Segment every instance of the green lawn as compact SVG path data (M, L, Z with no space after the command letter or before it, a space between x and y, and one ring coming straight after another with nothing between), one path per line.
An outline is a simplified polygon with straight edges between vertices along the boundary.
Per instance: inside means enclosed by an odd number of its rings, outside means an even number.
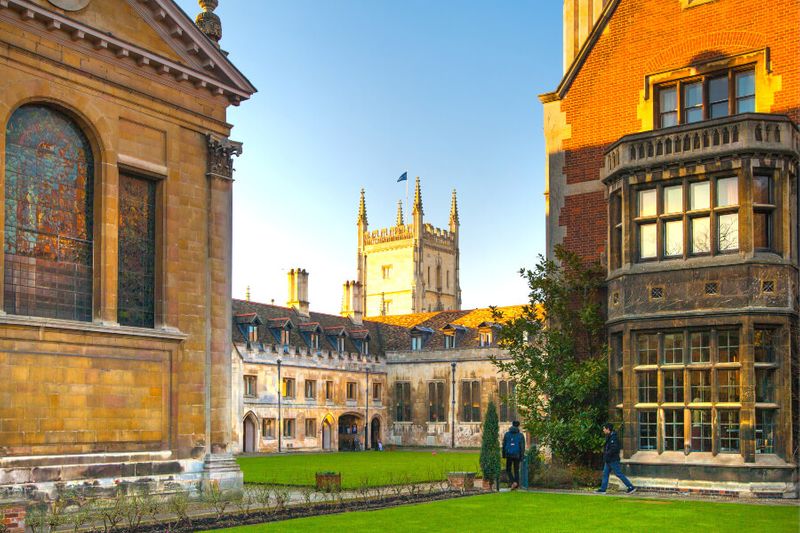
M313 485L315 481L315 473L319 471L336 471L342 474L342 488L356 488L366 481L371 486L420 482L445 479L447 471L478 471L478 452L420 451L385 451L383 452L354 452L299 454L253 457L241 457L237 460L244 474L244 482L249 483L269 483L291 485Z
M415 531L449 532L535 531L595 531L648 532L657 531L704 532L745 532L796 533L800 528L800 509L795 506L780 506L671 500L638 499L634 497L614 496L530 493L516 492L484 495L368 512L355 512L284 521L275 523L226 529L226 533L248 533L281 531L302 532L362 531L401 532Z

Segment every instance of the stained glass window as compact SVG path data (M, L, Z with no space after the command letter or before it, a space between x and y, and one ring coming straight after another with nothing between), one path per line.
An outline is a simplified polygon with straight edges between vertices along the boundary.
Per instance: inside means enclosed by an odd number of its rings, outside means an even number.
M156 184L152 181L121 174L119 178L119 243L118 266L118 322L122 325L145 327L154 327L155 249L155 206Z
M7 124L6 135L4 277L4 311L11 314L88 321L92 319L93 193L94 160L89 141L76 123L64 114L44 105L25 105L16 110Z

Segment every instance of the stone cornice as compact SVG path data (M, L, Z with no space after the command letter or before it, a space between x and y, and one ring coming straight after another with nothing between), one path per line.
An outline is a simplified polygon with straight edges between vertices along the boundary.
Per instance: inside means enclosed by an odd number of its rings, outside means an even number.
M188 66L159 55L58 13L46 9L28 0L0 0L0 16L15 13L23 23L62 35L77 44L89 45L97 53L111 57L116 61L126 61L141 69L145 69L163 76L168 76L180 83L192 84L196 89L205 90L216 96L225 96L234 105L251 96L256 90L227 59L191 22L171 0L135 0L141 4L148 6L154 17L147 21L153 26L153 18L162 22L153 27L164 37L165 28L170 28L171 44L175 49L176 41L184 44L184 54L197 57L191 62L199 66ZM224 82L220 77L228 78Z

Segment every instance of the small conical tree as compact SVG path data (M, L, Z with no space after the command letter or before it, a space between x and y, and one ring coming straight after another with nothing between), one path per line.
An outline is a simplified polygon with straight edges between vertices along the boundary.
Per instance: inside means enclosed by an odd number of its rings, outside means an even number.
M494 401L490 400L488 404L485 418L482 428L482 443L480 455L480 466L485 480L489 480L496 484L499 483L499 476L501 468L501 456L499 440L499 426L497 410Z

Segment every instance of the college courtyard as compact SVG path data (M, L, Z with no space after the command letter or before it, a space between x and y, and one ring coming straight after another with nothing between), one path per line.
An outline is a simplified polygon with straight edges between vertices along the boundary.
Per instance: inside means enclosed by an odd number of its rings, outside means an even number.
M589 0L421 3L228 0L0 0L0 245L0 532L383 531L800 531L800 4L795 0Z

